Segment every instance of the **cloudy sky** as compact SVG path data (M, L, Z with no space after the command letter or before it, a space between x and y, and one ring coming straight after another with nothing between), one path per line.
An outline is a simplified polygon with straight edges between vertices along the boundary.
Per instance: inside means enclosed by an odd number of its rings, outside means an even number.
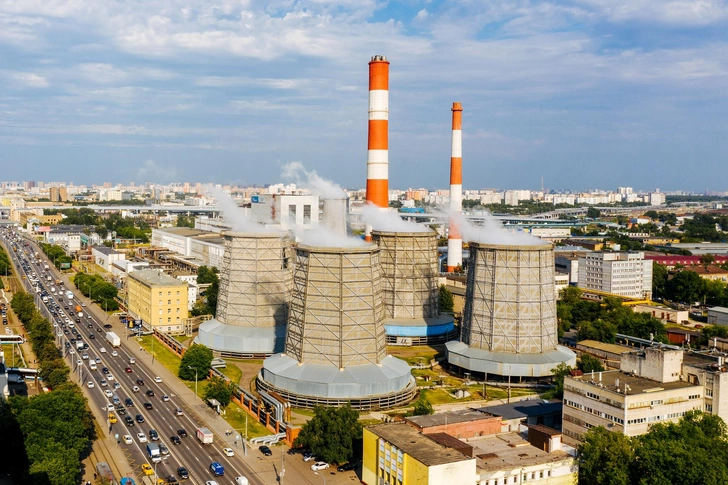
M377 53L390 59L390 188L448 186L451 102L463 102L465 188L539 188L543 175L547 189L615 188L622 184L642 189L728 190L728 2L724 0L473 0L456 1L296 0L103 0L0 0L0 180L72 180L78 183L194 181L249 184L278 183L284 165L295 160L348 188L365 186L368 60Z

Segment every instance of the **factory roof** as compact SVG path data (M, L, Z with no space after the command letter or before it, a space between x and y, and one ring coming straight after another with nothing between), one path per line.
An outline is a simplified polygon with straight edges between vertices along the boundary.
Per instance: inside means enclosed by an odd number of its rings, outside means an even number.
M584 382L601 389L615 393L632 396L644 393L650 393L660 391L666 391L678 389L683 389L691 387L703 387L684 381L661 382L618 370L588 373L581 376L571 377L567 376L567 379Z
M429 415L415 416L406 418L404 420L412 423L421 428L433 427L448 424L456 424L497 418L499 417L485 410L486 408L470 409L457 410L445 413L441 413Z
M551 401L545 401L541 399L529 400L531 399L517 402L482 408L478 409L500 416L505 420L520 419L532 416L540 416L561 413L563 406L561 400Z
M468 443L475 447L474 452L477 458L476 465L478 470L487 471L504 470L550 463L572 459L572 455L563 449L550 452L544 451L532 445L518 432L486 436L481 439L473 440ZM571 450L568 446L564 448Z
M367 427L368 431L385 440L423 464L427 466L434 466L470 460L472 459L453 449L442 445L432 440L404 422L396 422L376 425Z
M728 308L724 307L716 306L708 309L709 313L711 310L712 312L728 314Z
M112 248L105 246L94 246L92 249L103 254L108 255L119 254L123 254L123 253Z
M188 283L157 271L149 269L143 269L129 273L129 277L150 286L186 286Z
M208 234L217 234L206 231L202 231L202 230L183 227L169 227L167 228L159 228L154 230L157 231L180 236L187 237L203 235Z
M635 350L634 348L616 344L611 344L593 340L583 340L577 342L577 345L584 347L602 351L614 354L621 354L630 352Z

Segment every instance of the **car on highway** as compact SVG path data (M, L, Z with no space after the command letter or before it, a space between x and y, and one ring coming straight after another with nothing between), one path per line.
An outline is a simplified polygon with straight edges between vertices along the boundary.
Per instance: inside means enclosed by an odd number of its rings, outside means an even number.
M95 357L94 361L98 364L101 364L102 362L100 358L99 357Z
M169 438L171 443L176 444L174 445L179 445L181 442L180 438L177 436L170 436Z
M114 409L114 405L112 403L108 403L106 406L106 410L109 411L113 411Z
M205 482L205 485L219 485L218 482L217 482L213 480L209 480Z
M162 381L161 377L157 376L155 376L154 381L157 383L161 383Z
M233 449L229 448L223 448L222 450L225 455L229 457L233 457L234 456L234 452Z
M111 424L116 424L118 421L117 417L113 413L109 413L108 415L108 419Z
M237 476L235 479L235 484L238 485L249 485L249 483L248 479L244 476Z
M115 380L114 376L110 373L108 373L106 377L108 381L112 381Z
M105 328L109 329L113 327L112 326L111 324L105 324L104 327Z
M131 373L132 371L133 370L129 367L126 367L125 370L126 373Z
M116 357L118 356L118 352L116 351L112 351L111 353L112 357Z
M104 379L102 379L99 381L101 386L104 387L108 385L107 381Z
M119 382L114 382L114 386L113 384L114 389L119 389L121 386Z
M152 397L155 395L153 390L150 389L146 391L146 395Z
M143 379L138 379L137 378L136 383L138 386L143 386L145 385Z
M165 394L164 396L163 394L161 398L163 402L168 402L170 400L168 396Z
M183 410L179 408L175 408L175 412L174 410L176 416L182 416L183 414Z
M95 335L94 334L90 334L89 337L89 339L95 339Z
M316 471L327 469L331 466L329 464L325 462L319 461L311 465L311 470Z
M137 433L137 438L140 443L145 443L148 441L146 436L144 433L140 432L141 433Z
M109 374L110 371L109 370L107 367L103 367L102 370L103 373L105 374Z
M131 407L135 404L133 404L133 400L130 398L126 398L125 401L125 405L129 407Z
M184 479L188 479L189 477L189 473L185 467L180 467L177 469L177 473L180 478Z
M153 469L150 465L145 463L146 464L142 464L142 470L145 475L149 476L154 474L154 470Z
M129 358L129 364L135 364L135 359L133 358Z
M140 414L137 414L135 417L136 421L139 423L144 423L145 421L144 417Z
M135 424L133 418L130 416L126 416L125 418L125 422L128 427L133 427Z
M157 431L153 429L150 429L149 433L149 437L151 441L157 441L159 440L159 436Z
M127 434L126 433L123 437L124 443L127 444L131 444L133 443L133 439L131 435Z
M180 482L173 476L168 476L165 483L168 485L172 485L177 484Z
M116 410L118 414L122 415L126 415L126 409L122 406L117 406Z
M99 351L102 353L106 353L106 349L104 347L100 347Z
M267 446L264 445L259 447L259 450L263 455L268 456L272 456L272 452L270 448Z
M169 455L169 450L164 443L160 442L158 446L159 446L160 452L163 455Z
M154 409L153 408L152 404L148 402L145 402L143 405L145 409L150 410Z
M220 476L224 475L224 468L222 464L218 462L215 461L210 464L209 468L212 473L216 476Z
M92 381L88 381L87 386L90 389L95 387L95 385Z
M182 438L184 438L188 436L186 430L184 429L179 429L177 432L178 435Z
M111 390L107 389L104 392L105 395L110 398L111 396L112 398L113 394Z
M137 386L133 386L132 389L133 392L136 393L140 391L140 388Z

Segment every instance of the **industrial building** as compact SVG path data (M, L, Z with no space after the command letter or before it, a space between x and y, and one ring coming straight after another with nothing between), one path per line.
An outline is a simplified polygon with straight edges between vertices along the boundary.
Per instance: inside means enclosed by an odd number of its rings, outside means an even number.
M91 248L91 254L95 264L101 267L107 272L111 272L111 268L114 263L126 259L126 255L123 251L118 251L112 248L104 246L95 246Z
M589 290L594 290L634 298L651 299L652 293L652 261L644 259L644 252L591 252L579 258L579 270L578 287Z
M562 362L574 366L576 362L576 355L568 348L558 345L554 283L554 248L549 244L515 245L498 245L473 242L470 246L465 307L463 314L460 340L446 343L447 358L450 365L465 371L483 374L485 378L493 374L504 377L544 377L552 375L552 369Z
M241 357L264 356L283 351L292 277L291 246L292 242L285 232L253 233L228 232L223 235L225 242L225 251L220 274L220 283L216 318L201 323L196 341L207 346L223 356Z
M222 234L181 227L172 227L168 228L152 228L151 246L165 248L187 258L193 258L200 265L211 267L221 268L225 248Z
M259 221L267 226L277 228L284 231L292 229L297 226L306 229L315 228L319 222L319 195L279 194L260 194L251 196L251 212L253 220Z
M728 308L716 306L708 309L708 318L707 323L717 325L728 325Z
M157 271L144 269L127 274L127 311L132 318L140 320L143 327L148 330L154 329L167 333L182 333L184 329L184 323L188 316L187 306L188 302L187 283Z
M293 286L284 353L274 355L265 359L257 380L258 389L267 392L275 392L283 397L294 407L311 408L318 404L336 405L349 402L355 409L372 409L389 408L409 403L417 390L408 363L387 355L384 327L384 309L378 247L372 245L345 247L317 247L300 244L295 247Z

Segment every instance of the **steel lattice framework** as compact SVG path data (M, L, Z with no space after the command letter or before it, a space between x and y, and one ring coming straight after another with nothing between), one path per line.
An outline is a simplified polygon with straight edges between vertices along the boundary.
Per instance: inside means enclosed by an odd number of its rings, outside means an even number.
M291 240L287 236L279 234L227 232L223 234L225 241L225 249L220 276L217 313L216 318L223 324L234 326L259 327L270 327L286 324L292 277L290 266Z
M381 295L381 283L379 263L379 249L374 246L346 248L315 247L300 245L295 248L296 258L293 280L293 289L286 340L286 354L302 363L333 365L340 369L365 364L379 364L386 355L386 340L383 322L384 311Z
M438 288L437 284L438 270L437 238L435 232L392 232L372 231L372 240L380 247L380 259L382 278L382 292L385 308L385 317L390 318L401 318L408 319L437 317L438 313Z
M470 255L465 307L463 315L462 341L471 347L497 352L535 354L550 351L558 347L554 281L554 255L552 245L530 245L510 246L470 243Z

